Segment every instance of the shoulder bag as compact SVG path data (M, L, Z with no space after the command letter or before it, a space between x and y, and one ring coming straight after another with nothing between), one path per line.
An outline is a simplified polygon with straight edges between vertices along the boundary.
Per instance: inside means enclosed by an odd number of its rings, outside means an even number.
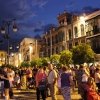
M57 87L60 88L61 88L61 73L60 75L57 82Z

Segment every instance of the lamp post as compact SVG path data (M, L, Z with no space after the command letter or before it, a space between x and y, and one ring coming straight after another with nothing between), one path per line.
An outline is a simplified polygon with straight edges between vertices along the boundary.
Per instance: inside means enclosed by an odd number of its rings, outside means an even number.
M15 42L13 42L12 45L9 46L9 49L12 50L13 54L14 53L16 48L19 49L19 44Z
M1 27L1 33L4 34L5 33L5 29L4 25L6 26L7 24L8 29L8 33L2 36L6 39L8 39L8 52L7 59L8 61L7 61L9 65L9 51L10 38L10 34L9 29L11 24L12 25L13 24L13 31L16 32L17 31L17 27L15 23L15 20L17 19L12 19L14 20L7 21L3 21L3 24L5 24ZM14 24L12 23L14 22Z

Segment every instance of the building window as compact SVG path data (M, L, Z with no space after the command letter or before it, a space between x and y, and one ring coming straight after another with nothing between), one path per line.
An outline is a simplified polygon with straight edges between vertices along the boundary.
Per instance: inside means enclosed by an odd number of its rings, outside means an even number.
M1 54L1 57L3 57L3 54Z
M40 48L40 52L42 52L42 48Z
M54 47L52 50L52 54L54 54Z
M62 46L62 51L65 50L65 46Z
M99 32L97 25L94 25L93 28L93 33L96 34Z
M75 34L75 38L78 37L78 31L76 26L74 29Z
M48 57L50 57L50 49L48 49Z
M75 42L75 46L79 45L78 44L78 42Z
M58 54L58 47L56 47L56 54Z
M72 49L72 43L70 43L69 46L69 50Z
M92 43L91 44L93 51L98 54L100 53L100 36L96 37L95 37L91 39Z
M48 46L50 46L50 38L48 38Z
M54 37L52 35L52 46L54 43Z
M85 40L81 40L81 43L85 43Z
M81 27L81 36L84 36L84 25L82 23L80 27Z
M57 44L58 42L58 35L55 35L55 38Z
M58 38L59 42L65 41L64 40L64 31L60 31L59 33L58 31Z
M69 40L72 39L71 30L70 28L68 32L69 34Z

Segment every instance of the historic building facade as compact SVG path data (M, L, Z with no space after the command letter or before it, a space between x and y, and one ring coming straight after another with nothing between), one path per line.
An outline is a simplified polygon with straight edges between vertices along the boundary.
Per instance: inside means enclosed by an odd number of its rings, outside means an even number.
M63 13L58 15L57 19L58 21L58 25L56 29L53 25L50 30L49 30L45 33L41 35L42 42L43 40L44 42L42 44L40 51L42 55L42 57L45 56L49 56L55 53L58 54L62 51L66 49L71 49L73 45L74 46L77 45L79 43L89 43L96 54L100 53L100 10L87 15L83 14L86 16L80 16L80 17L66 12L66 10L65 9Z
M3 66L1 65L6 64L7 56L7 52L3 50L0 50L0 66Z
M97 11L89 15L88 16L88 20L87 18L85 22L86 28L86 37L87 35L86 39L87 43L91 45L92 48L95 53L95 57L97 61L100 61L100 10L98 11Z
M38 57L39 57L40 45L38 42L38 40L34 38L24 38L20 44L20 50L19 51L21 55L21 59L23 63L23 61L28 61L29 62L33 60Z

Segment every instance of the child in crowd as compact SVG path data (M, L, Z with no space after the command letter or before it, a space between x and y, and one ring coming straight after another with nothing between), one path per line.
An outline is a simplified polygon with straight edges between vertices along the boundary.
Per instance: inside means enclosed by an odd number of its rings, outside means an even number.
M20 89L20 76L16 73L14 80L15 85L17 89Z

